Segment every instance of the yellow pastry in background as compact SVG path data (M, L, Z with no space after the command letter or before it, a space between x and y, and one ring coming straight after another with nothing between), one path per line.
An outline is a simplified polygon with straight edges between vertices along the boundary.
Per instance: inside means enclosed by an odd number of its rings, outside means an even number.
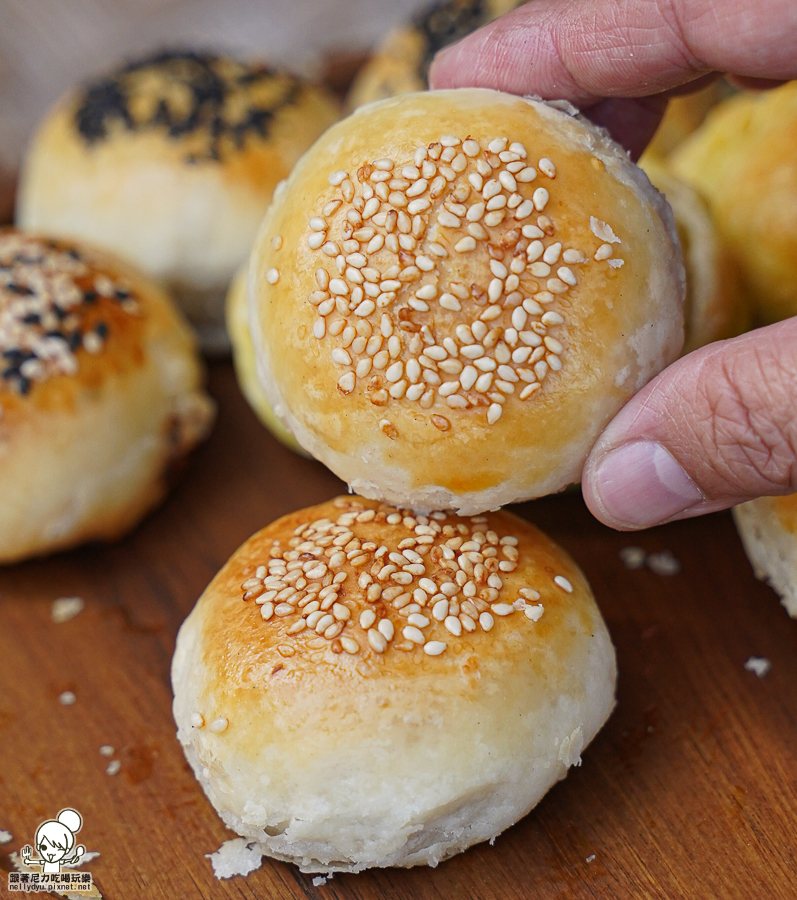
M732 255L721 240L705 202L692 187L672 174L664 165L652 159L643 159L640 163L652 182L665 196L672 208L683 252L686 273L685 328L684 355L709 343L738 335L751 328L751 311L741 288L739 270Z
M392 30L370 60L361 70L351 88L346 105L352 109L374 101L402 94L426 89L429 66L435 54L444 47L459 40L477 29L521 5L521 0L436 0L418 14L410 24Z
M672 158L673 171L696 188L707 200L718 230L740 266L744 288L753 307L754 315L760 324L771 323L797 314L797 130L797 81L768 92L741 94L724 102L711 113L701 128L675 152Z

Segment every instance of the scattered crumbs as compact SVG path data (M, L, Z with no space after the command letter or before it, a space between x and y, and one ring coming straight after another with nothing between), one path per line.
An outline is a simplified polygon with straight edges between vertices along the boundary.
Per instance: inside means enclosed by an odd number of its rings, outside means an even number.
M586 863L590 863L594 861L596 857L596 854L592 853L594 854L592 854L586 858Z
M239 837L224 842L216 852L210 854L206 854L206 858L210 859L216 879L224 879L239 875L246 876L261 866L265 850L260 843L248 841L244 838Z
M110 745L104 745L99 748L99 754L105 757L109 757L113 756L114 752L114 747Z
M14 836L8 831L0 830L0 844L5 844L11 842Z
M609 267L616 268L621 268L624 264L624 260L620 258L614 258L606 261Z
M120 760L116 759L111 761L108 765L106 769L106 774L113 776L119 773L121 768L121 764Z
M60 694L58 699L61 704L66 706L73 705L76 701L76 696L74 692L70 691L65 691Z
M632 570L637 570L644 567L646 558L646 553L641 547L635 546L629 546L621 549L619 553L619 557L627 569Z
M771 661L767 658L751 656L745 663L744 666L746 670L754 673L757 677L762 678L771 670Z
M76 616L83 610L85 603L83 599L79 597L62 597L53 601L51 613L53 622L60 624L68 621Z
M669 551L665 550L657 553L653 553L647 556L646 563L649 569L658 575L667 576L673 576L681 573L681 565L678 559Z
M333 877L330 873L329 875L325 876L317 876L312 879L312 883L314 887L318 887L323 886Z

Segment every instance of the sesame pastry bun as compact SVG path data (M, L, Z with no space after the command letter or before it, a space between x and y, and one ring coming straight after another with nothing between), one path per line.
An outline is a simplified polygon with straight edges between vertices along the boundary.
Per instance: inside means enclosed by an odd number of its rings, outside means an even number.
M674 175L664 163L652 158L644 158L639 163L652 182L664 195L672 208L683 254L686 273L686 291L684 312L685 338L681 356L715 341L734 337L750 329L752 324L750 307L741 288L739 270L735 259L719 235L706 203L694 188Z
M606 134L560 107L491 91L470 89L409 94L364 107L328 131L301 160L268 211L253 251L249 276L250 317L260 380L272 405L302 446L343 478L354 492L421 510L453 508L466 515L555 491L579 479L583 462L595 438L628 398L679 354L683 339L683 270L670 208L644 175Z
M19 226L87 240L109 248L164 283L199 332L204 349L218 351L229 347L224 331L223 306L226 288L237 267L244 261L276 184L286 176L302 152L339 114L337 101L323 89L280 71L219 56L188 52L165 52L130 63L66 96L45 119L34 138L22 171L17 210Z
M616 665L612 643L584 576L565 552L528 523L504 511L470 519L439 512L426 517L349 495L283 517L244 543L212 581L179 632L172 670L178 737L206 794L229 827L263 846L264 852L310 872L357 871L375 866L434 865L476 843L493 838L532 809L549 788L565 775L614 708Z
M239 387L248 403L260 420L273 435L290 449L303 455L308 455L300 446L275 414L263 391L257 376L255 355L248 323L247 288L247 265L239 268L228 289L226 301L226 328L231 342L234 367Z
M735 523L746 552L757 577L767 582L779 596L790 616L797 618L797 495L762 497L737 506L732 510Z
M0 232L0 513L0 562L9 563L94 540L112 540L124 534L161 500L166 491L168 469L206 435L213 417L213 404L202 388L202 370L190 331L166 294L148 279L108 255L82 245L6 230Z
M426 89L430 64L437 52L520 5L521 0L435 0L419 12L409 24L392 29L373 55L362 68L352 84L347 99L347 108L353 109L371 102L402 94Z
M797 139L797 80L767 92L740 94L722 103L711 112L703 125L673 153L671 160L674 173L695 187L706 199L717 228L741 267L742 281L759 324L769 324L797 314L797 157L794 150Z

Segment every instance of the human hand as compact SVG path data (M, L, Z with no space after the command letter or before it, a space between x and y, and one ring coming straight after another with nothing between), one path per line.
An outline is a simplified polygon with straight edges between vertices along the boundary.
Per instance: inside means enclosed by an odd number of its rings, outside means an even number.
M441 53L431 67L431 87L481 86L572 101L634 153L639 153L658 122L669 91L700 86L720 72L729 72L746 85L762 86L797 77L797 61L792 50L797 34L797 7L792 0L770 0L751 6L747 0L623 0L535 0ZM791 319L732 340L716 343L688 355L661 373L623 408L595 443L584 469L582 487L586 502L598 519L618 529L631 530L722 509L761 495L797 492L797 430L792 399L797 393L797 319Z

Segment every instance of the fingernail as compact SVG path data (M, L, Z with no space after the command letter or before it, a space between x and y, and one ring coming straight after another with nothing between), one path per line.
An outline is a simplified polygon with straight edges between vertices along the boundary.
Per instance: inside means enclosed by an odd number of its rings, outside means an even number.
M631 528L645 528L661 523L696 506L704 499L701 491L667 449L661 444L651 441L633 441L612 450L599 460L591 475L592 489L604 519L620 527Z

